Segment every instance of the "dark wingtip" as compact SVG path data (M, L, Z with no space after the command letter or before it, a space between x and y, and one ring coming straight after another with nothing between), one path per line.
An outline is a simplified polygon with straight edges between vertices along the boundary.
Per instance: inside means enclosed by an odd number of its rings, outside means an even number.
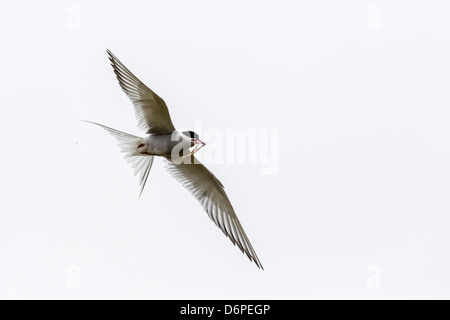
M115 56L112 52L112 51L107 48L106 51L108 55L109 60L112 62L117 58Z
M259 267L263 272L264 270L264 268L260 262L259 264L256 265Z

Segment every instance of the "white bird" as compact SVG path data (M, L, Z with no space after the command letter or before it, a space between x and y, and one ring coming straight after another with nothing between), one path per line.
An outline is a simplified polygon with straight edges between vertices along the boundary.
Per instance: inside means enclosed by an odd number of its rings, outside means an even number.
M165 158L167 171L186 188L201 204L211 219L231 241L235 245L252 261L260 268L264 269L245 232L229 200L222 184L208 169L195 158L194 154L206 144L199 139L199 135L192 131L177 131L172 123L167 106L163 100L143 83L120 62L111 51L107 50L114 72L122 89L133 103L139 128L143 130L147 135L143 137L134 136L94 122L86 121L101 126L117 139L119 148L125 154L125 158L131 163L140 182L140 196L144 188L155 156ZM183 151L181 157L179 151ZM194 147L192 151L188 149Z

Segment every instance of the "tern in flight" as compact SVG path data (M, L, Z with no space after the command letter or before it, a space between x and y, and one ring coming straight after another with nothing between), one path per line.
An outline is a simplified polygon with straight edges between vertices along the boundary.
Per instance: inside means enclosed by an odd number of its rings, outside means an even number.
M166 160L168 172L177 180L199 201L210 218L235 245L252 261L260 268L264 269L245 232L227 196L223 185L208 169L195 158L194 154L206 144L199 139L199 135L192 131L177 131L172 123L166 103L155 93L143 83L119 61L111 51L107 50L111 64L121 87L133 104L139 128L146 133L145 137L134 136L94 122L88 121L103 128L117 139L119 148L125 153L125 157L133 166L135 175L139 176L141 195L145 185L155 156L161 157Z

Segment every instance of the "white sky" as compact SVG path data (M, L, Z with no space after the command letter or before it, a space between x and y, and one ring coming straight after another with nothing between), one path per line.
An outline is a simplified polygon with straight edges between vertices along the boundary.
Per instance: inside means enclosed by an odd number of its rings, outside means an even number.
M449 244L450 137L450 38L449 1L307 1L204 1L197 1L59 1L1 2L0 7L0 104L4 113L0 120L2 155L0 190L0 298L58 298L241 299L358 298L449 298L450 272ZM107 60L105 49L110 48L138 77L167 101L175 126L189 130L200 120L204 130L279 130L279 171L273 175L262 175L260 164L216 164L208 166L221 180L246 231L266 270L261 272L214 226L197 202L164 171L162 161L155 161L146 190L138 201L139 184L108 133L78 120L96 121L133 134L139 134L130 101L120 89Z

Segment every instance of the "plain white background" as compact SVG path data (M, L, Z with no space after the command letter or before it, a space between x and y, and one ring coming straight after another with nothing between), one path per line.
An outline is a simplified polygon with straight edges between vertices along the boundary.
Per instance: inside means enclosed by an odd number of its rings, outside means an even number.
M450 272L449 243L450 111L450 39L450 4L446 1L226 1L197 1L83 1L41 1L1 2L0 7L0 100L1 190L0 215L0 298L40 298L259 299L348 298L372 299L391 298L449 298ZM138 77L167 101L175 126L188 130L199 120L205 129L279 129L279 171L273 175L261 175L259 165L218 164L209 166L226 187L230 199L266 270L260 272L213 224L196 201L165 172L161 161L155 161L146 190L138 201L139 185L112 138L99 128L78 121L85 118L139 135L131 104L120 89L107 60L105 49L110 48Z

